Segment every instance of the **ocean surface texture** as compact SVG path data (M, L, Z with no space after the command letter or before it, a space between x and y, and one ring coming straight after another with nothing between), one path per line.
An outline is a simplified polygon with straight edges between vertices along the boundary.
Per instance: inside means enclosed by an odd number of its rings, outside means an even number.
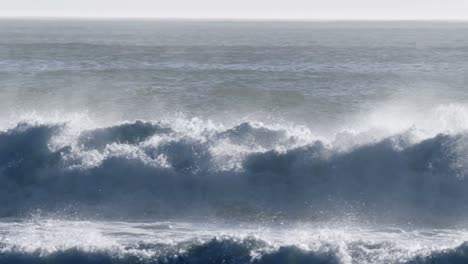
M448 22L258 22L90 20L24 20L0 19L0 263L73 263L234 264L468 264L468 23Z

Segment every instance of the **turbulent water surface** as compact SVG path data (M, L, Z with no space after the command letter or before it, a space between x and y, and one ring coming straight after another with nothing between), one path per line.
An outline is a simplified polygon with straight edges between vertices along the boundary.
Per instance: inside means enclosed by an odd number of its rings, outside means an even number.
M468 24L451 22L266 22L15 20L0 20L0 263L256 263L260 264L289 263L385 264L468 263Z

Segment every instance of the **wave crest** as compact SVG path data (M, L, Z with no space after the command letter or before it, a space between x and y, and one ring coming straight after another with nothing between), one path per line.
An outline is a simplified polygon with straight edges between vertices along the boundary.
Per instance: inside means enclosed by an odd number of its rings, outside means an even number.
M100 249L86 250L78 248L59 249L51 252L43 252L39 250L29 252L16 247L10 247L5 244L0 245L0 263L16 263L25 264L34 263L38 264L47 263L80 263L84 264L119 263L127 263L144 264L155 263L178 264L216 264L220 263L241 264L274 264L278 263L315 264L366 263L382 263L380 262L407 264L452 263L466 263L468 259L468 244L464 243L456 248L423 252L414 256L395 253L379 259L375 254L386 248L384 245L377 245L361 243L349 245L346 249L347 253L341 252L339 248L325 245L314 250L307 250L294 246L287 246L271 247L264 241L251 238L240 239L232 238L214 238L202 243L195 243L189 241L174 245L141 243L134 246L128 246L123 249Z
M64 133L68 125L22 123L11 129L0 133L0 200L4 205L0 210L0 216L11 216L37 209L48 211L72 207L76 211L104 215L133 215L137 216L160 215L217 215L221 217L237 217L275 215L282 218L316 218L339 217L355 213L367 218L437 222L463 219L468 208L468 181L465 177L466 136L462 133L453 135L443 134L414 143L404 133L363 144L359 144L345 150L323 141L313 140L307 143L285 130L245 123L224 130L202 131L196 136L160 123L137 121L110 127L81 131L73 139L52 148L54 139ZM228 166L222 164L234 163Z

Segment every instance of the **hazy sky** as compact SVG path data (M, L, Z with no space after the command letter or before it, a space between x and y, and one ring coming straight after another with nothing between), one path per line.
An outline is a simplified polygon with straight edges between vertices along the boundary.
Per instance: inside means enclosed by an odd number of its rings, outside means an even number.
M182 18L281 18L306 19L468 19L468 0L0 0L0 16L59 16L145 17Z

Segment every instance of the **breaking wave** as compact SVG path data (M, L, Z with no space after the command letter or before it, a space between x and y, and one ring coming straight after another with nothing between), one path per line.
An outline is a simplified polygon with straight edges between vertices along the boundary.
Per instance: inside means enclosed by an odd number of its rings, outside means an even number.
M461 222L468 215L468 181L466 177L467 134L462 131L436 134L415 140L414 128L377 138L343 131L330 140L316 137L305 128L268 126L261 123L247 122L230 127L226 127L198 120L187 120L174 123L138 121L91 129L73 129L69 123L23 122L0 133L0 217L17 216L39 210L46 212L68 211L87 216L144 218L149 216L168 217L215 217L233 219L303 219L324 220L349 218L357 220L436 224Z
M404 254L396 249L386 258L380 255L384 251L391 249L391 245L354 242L346 246L346 251L335 245L322 245L313 251L294 246L286 246L274 247L264 241L252 238L241 239L222 237L212 239L202 243L190 241L183 242L177 245L140 243L136 245L110 249L93 249L89 250L78 248L71 248L46 252L38 249L31 252L25 251L20 248L10 247L5 244L0 246L0 263L17 263L21 264L34 263L80 263L85 264L110 263L129 263L142 264L150 263L183 264L189 263L194 264L226 263L233 264L270 264L283 263L306 264L333 264L356 263L379 263L420 264L466 263L468 259L468 244L465 243L455 248L422 252L413 256Z
M145 244L140 244L133 248L128 247L121 251L86 251L76 248L68 249L47 254L41 253L40 251L27 253L13 249L11 250L3 250L0 254L0 263L81 263L85 264L90 263L161 263L174 264L191 263L195 264L220 263L230 263L235 264L246 263L256 263L260 264L275 263L339 263L337 257L331 252L308 252L295 247L282 247L272 252L262 254L258 251L258 256L254 256L254 251L261 250L266 246L265 242L253 239L237 240L239 239L215 239L205 243L188 246L183 244L177 246ZM194 244L187 241L185 244Z

